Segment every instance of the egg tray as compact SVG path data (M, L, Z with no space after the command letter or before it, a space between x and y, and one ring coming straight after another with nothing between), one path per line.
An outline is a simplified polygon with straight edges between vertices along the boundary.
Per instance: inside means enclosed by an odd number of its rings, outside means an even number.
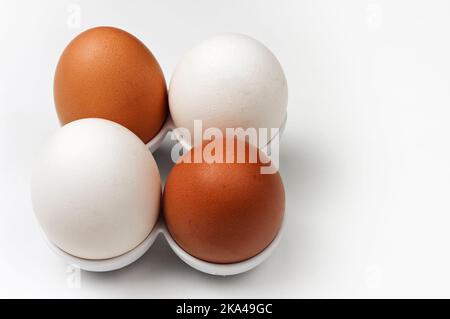
M140 243L137 247L121 255L112 258L95 260L77 257L66 252L51 242L43 232L44 237L51 250L68 263L86 271L99 272L104 272L117 270L127 266L142 257L151 247L159 235L163 236L171 248L180 259L193 268L208 274L224 276L240 274L249 270L259 265L270 256L278 244L282 235L284 228L285 214L281 226L277 234L270 244L262 251L258 254L250 258L240 262L235 263L223 264L208 262L197 258L189 254L180 247L172 237L165 224L164 219L161 215L152 230L145 240ZM160 146L166 135L174 130L175 126L169 115L163 126L157 135L149 142L146 145L153 154ZM280 139L285 128L287 117L285 114L282 125L277 133ZM184 148L189 150L191 147L188 142L182 140L175 134L178 141ZM270 154L270 141L262 150Z
M240 262L229 264L220 264L208 262L202 260L194 257L183 250L173 239L166 226L162 217L160 218L147 238L136 247L130 251L117 257L100 260L92 260L80 258L69 254L61 249L51 242L44 236L51 249L68 263L87 271L98 272L103 272L117 270L122 268L134 262L144 255L150 248L160 234L165 238L169 245L178 257L191 267L205 273L224 276L237 274L245 272L257 266L267 259L279 243L282 233L283 228L283 223L278 233L272 242L261 252L257 255L249 259Z

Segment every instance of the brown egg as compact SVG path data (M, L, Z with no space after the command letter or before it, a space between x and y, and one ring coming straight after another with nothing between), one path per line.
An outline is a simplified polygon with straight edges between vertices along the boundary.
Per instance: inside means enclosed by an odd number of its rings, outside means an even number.
M279 231L283 217L285 204L285 197L283 185L279 173L267 175L261 174L260 169L263 164L258 156L256 163L250 163L248 153L257 149L247 143L245 152L246 158L245 163L206 163L194 163L195 155L195 150L205 151L203 159L207 159L211 162L212 157L206 149L208 144L204 143L188 153L174 166L168 177L164 192L163 202L164 216L169 231L176 242L188 253L193 256L206 261L216 263L233 263L243 261L256 255L269 245ZM233 149L227 139L223 150L225 155ZM185 163L186 159L190 159L192 163ZM234 150L238 149L235 143Z
M63 124L82 118L102 118L114 121L130 129L146 143L150 141L159 131L162 126L168 111L166 83L161 69L156 59L144 44L132 35L120 29L109 27L97 27L83 32L70 42L63 52L56 69L54 81L54 99L59 120Z

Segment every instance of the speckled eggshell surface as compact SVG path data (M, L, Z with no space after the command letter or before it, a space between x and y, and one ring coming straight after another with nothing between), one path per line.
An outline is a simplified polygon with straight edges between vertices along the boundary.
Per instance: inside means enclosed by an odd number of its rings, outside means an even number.
M102 119L82 119L68 124L59 129L53 137L45 144L35 162L31 182L31 194L34 211L41 226L50 241L69 254L86 259L105 259L115 257L130 251L146 239L154 226L159 214L161 191L160 175L155 161L143 142L133 133L121 125Z
M54 97L57 113L61 123L65 124L81 118L103 118L119 123L132 131L145 143L149 142L159 131L165 120L168 112L167 97L167 89L163 73L156 59L146 46L134 36L122 30L111 27L96 27L83 32L70 42L63 52L57 65L54 81Z
M286 79L281 66L277 59L268 48L253 38L239 34L219 34L208 39L189 50L178 64L172 76L169 88L169 105L171 114L176 126L187 128L193 132L193 120L203 120L203 128L216 127L221 129L238 127L247 128L280 128L286 114L288 92Z
M186 163L182 160L174 166L167 179L164 191L163 206L165 220L169 231L173 238L181 248L194 257L213 263L234 263L248 259L258 254L271 243L280 229L284 213L285 195L281 178L278 172L274 174L260 174L261 162L251 163L248 160L244 163L208 163L204 161L200 163ZM205 143L190 151L184 157L193 158L195 149L207 147ZM254 147L247 144L247 150Z

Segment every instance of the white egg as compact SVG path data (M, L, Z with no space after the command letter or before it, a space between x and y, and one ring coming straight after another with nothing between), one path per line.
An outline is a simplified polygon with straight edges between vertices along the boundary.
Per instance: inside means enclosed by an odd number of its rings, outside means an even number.
M268 48L256 40L247 36L238 34L221 34L212 37L192 48L183 58L174 71L170 84L169 93L169 104L172 117L176 126L187 128L193 133L193 120L202 120L203 128L216 127L221 129L238 127L247 128L280 128L286 114L288 92L286 79L281 66L277 59Z
M88 259L107 259L126 253L140 244L148 236L156 222L159 212L161 192L160 175L154 158L140 139L126 128L113 122L101 119L82 119L65 125L53 136L43 148L34 165L31 183L31 195L34 210L38 220L49 240L64 251L75 256Z

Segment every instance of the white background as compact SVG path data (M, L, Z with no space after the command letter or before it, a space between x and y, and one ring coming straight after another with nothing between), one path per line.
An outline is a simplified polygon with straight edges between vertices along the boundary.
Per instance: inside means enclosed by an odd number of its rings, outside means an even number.
M450 1L368 1L364 0L342 1L242 1L95 1L11 1L0 1L0 297L306 297L450 297L450 87ZM29 193L30 164L42 144L58 127L52 96L53 73L59 56L66 44L81 31L97 25L112 25L130 31L148 45L160 62L168 81L178 60L189 47L215 33L227 31L245 33L265 43L279 59L285 70L289 87L288 123L281 145L281 169L287 196L287 230L277 250L264 264L245 274L224 278L207 275L190 268L177 258L162 238L138 261L125 269L109 273L81 273L81 287L72 287L70 269L46 246L32 212ZM166 143L156 154L164 177L170 168L167 152L170 146Z

